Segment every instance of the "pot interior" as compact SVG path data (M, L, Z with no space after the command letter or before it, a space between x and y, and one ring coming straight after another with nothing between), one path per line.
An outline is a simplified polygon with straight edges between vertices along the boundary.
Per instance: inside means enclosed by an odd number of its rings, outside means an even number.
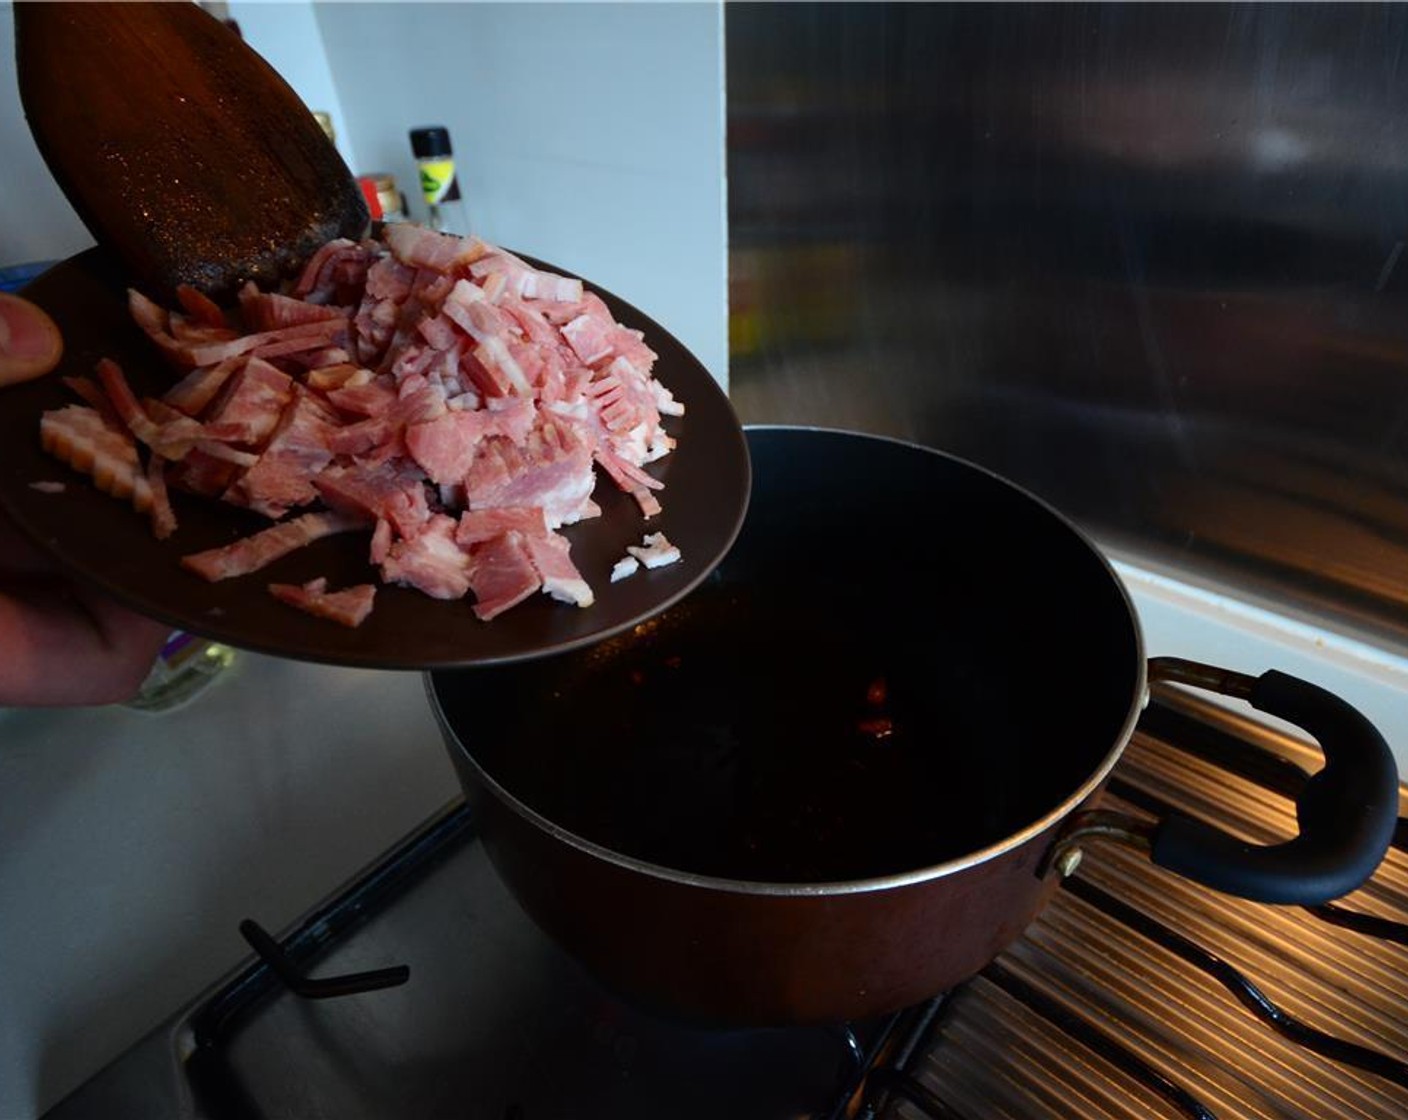
M977 851L1034 825L1073 795L1112 753L1136 701L1142 654L1132 613L1105 562L1064 521L1014 487L958 460L904 444L855 435L791 429L750 430L755 483L749 513L738 542L715 573L681 604L630 632L592 648L524 665L434 673L431 686L457 742L506 793L563 828L610 850L674 870L754 882L810 883L865 879L915 870Z

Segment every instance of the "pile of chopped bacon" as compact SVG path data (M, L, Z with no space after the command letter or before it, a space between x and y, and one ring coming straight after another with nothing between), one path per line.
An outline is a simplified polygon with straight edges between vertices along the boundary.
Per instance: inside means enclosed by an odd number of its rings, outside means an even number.
M555 530L601 512L592 499L597 465L651 517L659 513L660 482L642 468L674 448L660 420L684 409L651 374L656 355L577 280L542 271L495 246L402 223L385 226L382 240L334 240L319 250L285 292L262 292L249 283L228 312L191 288L179 291L180 310L167 310L133 290L128 301L135 320L181 376L160 399L138 399L115 362L100 361L95 377L68 380L83 402L43 414L42 446L151 518L154 535L165 539L177 526L167 487L255 510L275 524L235 544L182 558L185 568L211 581L245 575L324 535L371 529L370 557L384 579L447 600L473 594L475 614L486 621L540 590L562 601L588 607L594 595L570 559L569 541ZM270 586L270 593L294 606L354 627L371 611L374 585L330 591L324 580Z

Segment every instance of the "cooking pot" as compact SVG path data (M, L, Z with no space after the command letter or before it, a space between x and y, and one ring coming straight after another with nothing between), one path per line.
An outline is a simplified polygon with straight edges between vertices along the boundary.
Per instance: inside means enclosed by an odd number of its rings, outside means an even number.
M1266 903L1316 904L1352 891L1372 873L1388 848L1397 813L1397 768L1382 736L1354 709L1318 687L1273 671L1256 678L1178 660L1145 660L1137 616L1119 580L1093 543L1051 507L988 471L948 455L898 441L838 431L778 427L747 431L754 481L748 515L736 545L706 582L671 610L595 647L530 663L428 674L430 699L493 863L530 916L608 985L634 1000L696 1021L759 1025L856 1019L914 1004L970 977L1021 933L1094 837L1143 847L1156 864L1221 890ZM1136 724L1152 679L1172 680L1238 696L1309 731L1327 757L1298 800L1299 835L1277 844L1257 847L1182 815L1151 822L1098 809L1102 790Z

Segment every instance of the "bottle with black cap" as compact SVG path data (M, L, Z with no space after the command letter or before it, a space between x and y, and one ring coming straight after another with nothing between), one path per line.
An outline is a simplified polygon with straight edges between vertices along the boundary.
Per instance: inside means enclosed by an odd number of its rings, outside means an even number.
M427 208L427 225L434 230L465 236L470 232L458 184L449 133L445 126L427 126L411 129L410 134L412 149L417 161L422 192Z

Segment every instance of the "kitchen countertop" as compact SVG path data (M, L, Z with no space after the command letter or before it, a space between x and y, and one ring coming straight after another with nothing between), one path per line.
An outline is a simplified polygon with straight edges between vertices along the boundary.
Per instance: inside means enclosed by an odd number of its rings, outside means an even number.
M246 916L277 932L459 793L418 675L317 666L240 653L231 669L186 706L160 715L116 707L64 710L0 710L0 1013L0 1120L25 1120L38 1115L250 953L236 927Z

